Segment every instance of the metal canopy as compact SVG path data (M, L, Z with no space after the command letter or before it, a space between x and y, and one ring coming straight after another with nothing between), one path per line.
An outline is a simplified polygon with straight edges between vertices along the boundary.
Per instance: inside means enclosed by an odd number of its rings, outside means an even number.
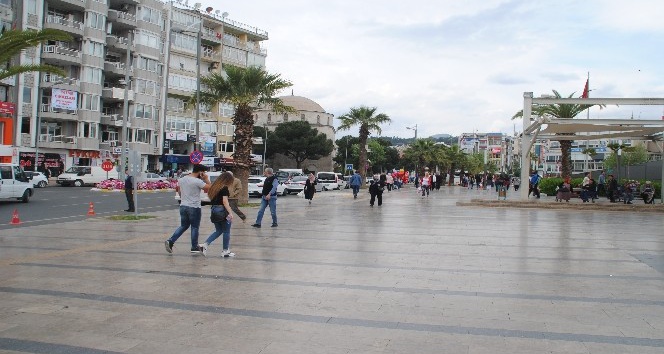
M532 145L536 139L563 140L627 139L661 141L664 136L664 120L624 119L570 119L542 117L531 118L533 105L566 104L617 105L664 105L664 98L564 98L548 97L534 98L532 92L524 92L523 129L521 147L521 178L524 182L528 180L531 165L523 162L528 160ZM528 189L522 188L520 198L525 201L528 197ZM664 165L663 163L662 184L662 195L664 195ZM664 140L661 147L658 143L659 151L664 153ZM664 203L664 196L660 202Z

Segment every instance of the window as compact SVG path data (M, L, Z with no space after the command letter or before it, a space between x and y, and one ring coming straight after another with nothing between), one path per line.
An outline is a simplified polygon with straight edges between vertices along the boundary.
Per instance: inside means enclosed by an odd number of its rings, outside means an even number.
M105 23L106 17L103 15L99 13L89 11L87 12L86 13L86 26L92 28L94 28L100 30L105 30Z
M288 114L285 113L283 116L283 118L284 122L288 122Z
M235 127L233 124L229 123L221 123L221 128L220 135L229 136L233 136L234 134Z
M27 0L25 3L26 9L28 14L37 14L37 9L36 0ZM10 5L11 7L11 3L7 5Z
M196 72L196 65L197 63L195 58L188 57L181 55L175 54L171 54L170 63L170 67L179 70L192 72Z
M172 97L168 97L167 100L167 110L172 111L180 112L184 112L185 106L186 105L184 100Z
M221 103L223 104L219 104L219 115L223 117L233 117L235 113L234 105L226 103Z
M221 152L225 152L230 153L234 152L234 144L231 142L222 142L218 144L220 145L219 146L218 150Z
M271 113L268 113L267 120L268 123L272 122L272 118Z
M86 54L99 57L103 57L104 55L104 45L105 44L92 41L87 41L86 45L83 47L83 51L85 55Z
M156 112L157 110L155 106L148 105L142 104L136 104L135 107L135 117L137 118L152 119L154 116L156 119L157 115Z
M135 132L135 137L134 141L138 143L147 143L147 144L151 143L152 134L152 130L136 129Z
M84 110L99 111L100 96L91 94L81 94L81 96L80 109Z
M200 21L198 17L191 14L178 11L174 11L172 15L173 17L173 21L185 26L189 26L199 22Z
M99 123L93 122L79 122L78 128L78 132L77 136L80 138L97 138L98 124Z
M158 95L159 85L154 81L147 80L141 79L136 79L136 92L139 93L153 96L157 96Z
M154 59L147 58L143 57L138 57L136 64L139 69L145 70L158 73L161 74L161 72L162 66L160 62Z
M176 33L178 32L172 34L172 45L177 48L189 51L196 52L197 44L197 38L198 37L183 33Z
M102 69L85 66L84 68L83 66L83 73L81 77L81 81L84 82L96 84L101 84L102 82Z
M317 124L321 125L320 124L320 115L318 115L317 118Z
M24 87L23 90L23 103L28 103L28 104L32 102L32 95L31 97L32 92L30 87Z
M101 136L102 142L117 141L119 135L117 131L102 131L102 135Z
M146 46L157 49L161 49L161 40L160 36L154 33L146 31L139 31L136 33L136 37L135 41L137 45L138 44Z
M166 124L165 131L189 132L194 133L194 124L195 120L194 118L173 116L166 116Z
M301 121L305 121L305 114L301 114Z
M148 22L159 25L161 23L160 18L161 20L161 13L158 11L148 7L142 6L140 7L139 8L139 14L138 19L143 21Z
M193 77L185 76L181 75L177 75L169 75L169 88L177 89L182 91L195 92L197 84L197 79Z

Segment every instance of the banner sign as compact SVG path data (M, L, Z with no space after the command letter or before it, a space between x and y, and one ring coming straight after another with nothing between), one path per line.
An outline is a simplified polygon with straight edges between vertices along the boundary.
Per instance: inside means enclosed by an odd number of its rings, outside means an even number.
M61 89L53 88L52 90L51 103L51 107L54 108L70 110L78 110L78 100L77 102L78 95L77 91Z
M15 110L16 107L14 103L6 102L1 102L0 100L0 113L12 115L14 114Z

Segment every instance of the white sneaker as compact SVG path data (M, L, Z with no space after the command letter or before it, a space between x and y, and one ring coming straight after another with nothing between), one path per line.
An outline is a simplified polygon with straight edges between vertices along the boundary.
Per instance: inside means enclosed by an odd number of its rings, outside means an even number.
M208 245L207 243L203 243L198 245L201 253L204 255L202 256L207 256Z
M223 250L221 256L222 257L234 257L235 255L235 253L231 252L228 250Z

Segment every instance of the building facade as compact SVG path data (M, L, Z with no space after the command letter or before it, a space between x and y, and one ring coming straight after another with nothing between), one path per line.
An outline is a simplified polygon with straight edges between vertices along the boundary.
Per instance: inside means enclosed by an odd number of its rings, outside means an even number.
M28 170L45 165L56 173L73 165L99 165L106 159L116 161L122 153L123 129L126 129L126 150L140 151L144 170L158 170L189 166L189 155L195 148L211 158L206 162L220 164L228 153L217 149L221 143L232 146L232 106L201 107L198 111L189 103L198 86L197 75L222 70L222 65L265 66L266 52L260 43L268 38L267 32L229 19L212 8L201 9L199 3L192 7L152 0L32 0L22 1L0 0L0 26L22 30L52 28L68 32L72 37L72 41L53 41L25 51L10 64L48 64L58 67L67 74L61 77L47 73L28 73L0 82L0 121L3 139L0 143L3 147L11 146L12 162L21 163Z
M268 109L260 109L256 111L255 118L255 125L265 127L269 130L274 130L279 124L290 121L297 120L306 121L319 132L324 134L329 139L335 141L334 115L326 112L320 105L312 100L305 97L291 95L287 96L279 97L285 105L293 107L296 111L295 113L288 113L278 114ZM334 171L334 163L332 159L334 153L317 160L305 160L302 165L302 169L310 171ZM273 159L269 160L268 166L276 169L283 168L296 168L296 163L291 159L278 154Z

